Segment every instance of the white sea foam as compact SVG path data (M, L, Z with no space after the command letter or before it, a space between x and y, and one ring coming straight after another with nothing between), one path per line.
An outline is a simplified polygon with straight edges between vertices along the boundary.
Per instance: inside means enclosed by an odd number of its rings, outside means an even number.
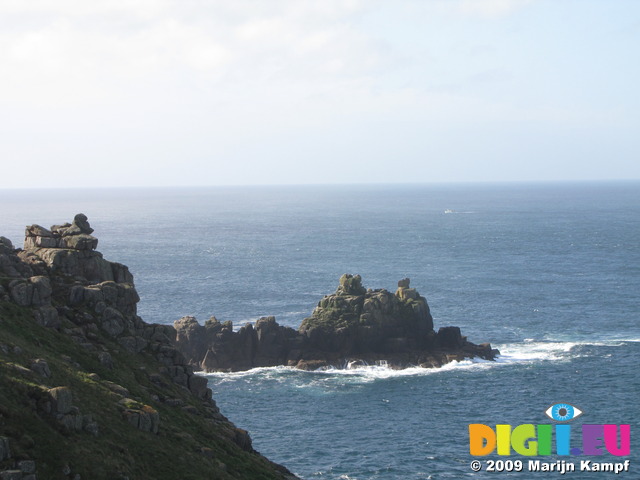
M223 381L256 376L284 381L292 377L321 379L340 378L344 381L351 380L356 383L365 383L382 379L440 374L453 371L479 370L518 364L526 364L551 361L567 361L585 354L572 352L576 347L585 346L601 347L605 346L614 347L621 346L628 342L638 342L640 339L611 339L596 342L588 341L543 341L527 338L523 342L494 345L501 352L495 361L486 360L478 358L456 361L446 364L439 368L426 368L415 366L399 370L391 368L383 363L375 365L352 364L350 368L324 368L313 371L304 371L291 367L280 366L276 367L262 367L240 372L215 372L211 373L199 372L200 374Z

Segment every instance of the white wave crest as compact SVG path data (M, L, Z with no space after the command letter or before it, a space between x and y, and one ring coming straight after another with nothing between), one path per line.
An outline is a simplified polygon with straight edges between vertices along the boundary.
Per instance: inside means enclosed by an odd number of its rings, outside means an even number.
M324 368L313 371L305 371L290 367L281 366L275 367L261 367L239 372L216 372L210 373L198 372L203 375L223 381L255 376L284 380L293 376L311 376L319 379L323 378L338 377L344 380L350 379L358 383L364 383L381 379L431 375L454 371L477 370L519 364L525 364L549 361L567 361L584 355L572 352L576 347L585 346L599 347L604 346L614 347L621 346L628 342L639 342L639 339L614 339L596 342L582 341L539 341L528 338L521 342L495 345L500 351L500 355L493 361L477 358L451 362L439 368L426 368L415 366L402 369L392 369L383 361L376 365L353 364L346 368Z

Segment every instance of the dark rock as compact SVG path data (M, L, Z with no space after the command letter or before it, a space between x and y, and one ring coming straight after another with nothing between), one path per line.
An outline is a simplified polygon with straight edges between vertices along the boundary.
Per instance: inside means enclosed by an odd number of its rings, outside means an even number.
M344 367L364 362L368 364L382 362L393 368L403 368L410 365L439 366L450 361L473 357L492 359L498 354L487 345L479 346L469 342L461 335L459 327L444 327L436 334L433 329L433 321L427 301L415 289L409 288L410 280L406 278L399 281L397 293L393 294L384 289L366 290L362 285L360 276L346 274L341 277L336 293L326 296L320 301L310 317L304 319L298 331L278 325L274 317L262 317L255 325L247 324L234 333L231 322L220 323L214 316L202 326L192 317L185 317L175 322L177 348L184 353L187 360L195 368L207 371L234 371L266 366L287 365L307 370L330 366ZM174 375L174 381L183 384L184 379Z
M99 352L98 354L98 358L101 364L105 367L109 369L113 369L113 363L112 356L107 352Z
M43 306L33 311L35 321L40 325L47 327L54 328L58 328L61 324L57 309L51 306Z
M80 234L64 237L59 243L60 248L66 248L78 250L93 250L97 248L98 240L97 238L87 234L79 233Z
M339 280L339 286L336 292L336 295L364 295L366 291L361 283L361 279L360 275L343 274Z
M14 247L11 241L7 238L3 236L0 236L0 254L7 253L11 253L14 251Z
M253 452L252 441L247 431L236 427L235 431L234 442L244 450L249 452Z
M47 362L42 359L34 359L31 364L30 369L43 377L47 378L51 377L51 372Z
M157 433L160 422L158 411L141 402L163 402L200 416L199 420L223 427L229 439L248 452L253 452L250 436L228 422L211 398L206 378L194 374L194 370L242 370L262 366L289 365L305 369L315 369L331 365L344 368L384 362L393 368L416 364L432 367L451 361L474 356L492 358L498 353L488 344L474 345L453 328L447 327L436 334L427 302L410 284L409 279L400 280L395 295L385 290L365 290L360 276L347 274L341 276L336 292L321 299L316 308L297 330L279 325L274 317L264 317L235 331L231 322L219 322L214 316L201 327L194 318L187 317L175 322L175 328L164 325L147 325L137 316L136 305L139 299L127 266L105 260L95 249L98 243L85 215L77 214L72 223L51 226L51 231L34 224L26 229L24 250L15 250L7 239L0 237L0 277L4 278L0 292L0 299L9 300L32 311L37 324L57 329L88 351L80 357L91 356L107 369L113 366L112 352L124 361L144 351L150 374L140 367L134 374L148 375L152 385L136 385L136 400L131 399L126 388L91 376L86 380L122 402L118 407L125 421L143 431ZM64 435L83 431L98 436L98 425L92 415L83 415L72 405L73 395L68 386L42 390L30 400L38 411L55 418ZM38 375L49 376L48 366L35 359L30 370L14 363L14 367L32 383ZM10 453L0 437L0 461ZM159 391L173 391L178 398L166 399ZM84 368L68 357L69 364L78 369ZM70 478L76 473L68 469L63 473Z
M54 415L60 414L64 415L70 413L72 408L72 402L73 396L70 388L66 387L57 387L48 390L51 406L51 413Z
M73 226L77 226L80 230L81 233L86 234L90 234L94 232L93 228L91 228L86 215L80 213L74 216Z
M445 349L454 349L462 347L464 343L464 341L459 327L450 326L448 327L441 327L438 331L436 338L436 343L438 347Z
M129 390L124 387L120 385L113 382L107 381L103 381L104 385L110 390L114 393L120 396L125 398L129 396Z

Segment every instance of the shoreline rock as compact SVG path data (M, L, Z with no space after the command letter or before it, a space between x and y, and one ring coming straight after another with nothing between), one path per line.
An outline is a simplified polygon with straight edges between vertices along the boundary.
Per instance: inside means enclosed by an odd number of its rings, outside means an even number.
M393 294L384 289L364 289L360 275L345 274L341 277L336 292L321 299L311 315L303 320L298 330L279 325L274 317L262 317L254 324L248 323L235 332L231 322L220 323L214 316L201 326L194 317L184 317L173 323L176 333L176 346L194 369L206 371L240 371L259 367L290 366L305 370L331 367L346 368L356 365L369 365L382 364L395 369L419 366L426 368L439 367L452 361L474 358L493 360L500 353L487 343L477 345L468 341L455 326L441 327L436 334L433 328L433 320L427 300L410 287L410 280L406 278L399 281L397 291Z

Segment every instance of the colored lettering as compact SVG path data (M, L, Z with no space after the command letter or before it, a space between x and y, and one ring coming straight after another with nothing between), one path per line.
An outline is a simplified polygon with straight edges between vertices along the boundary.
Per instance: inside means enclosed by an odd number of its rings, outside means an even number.
M535 426L530 424L523 424L514 428L511 437L511 444L514 450L519 454L527 456L533 456L538 454L538 444L535 433L536 433Z
M511 437L511 425L505 424L496 425L497 442L497 451L498 455L508 456L511 452L510 435Z
M551 455L552 433L552 425L546 424L537 425L538 440L538 455Z
M496 436L494 430L488 426L483 424L469 424L470 450L470 454L474 456L483 456L488 455L494 451L496 444Z
M625 456L630 455L630 425L628 424L617 425L613 424L603 424L604 440L607 451L611 454L617 456ZM620 446L618 449L617 434L617 430L618 426L620 430Z
M570 451L570 443L571 425L556 425L556 453L559 455L569 455Z
M582 426L583 446L583 451L585 455L602 455L603 451L599 447L603 446L603 438L604 432L603 425L598 424L594 425L585 424Z
M497 455L506 456L511 455L512 448L518 455L531 456L541 455L543 456L552 455L552 449L553 425L544 424L540 425L526 424L519 425L514 428L508 424L495 425L495 429L483 424L469 424L470 454L474 456L486 456L496 451ZM556 424L555 429L555 453L562 456L577 455L586 455L599 456L605 454L604 446L609 454L617 456L630 456L630 424L619 425L611 424L586 424L582 425L582 448L571 448L571 426L567 424Z

